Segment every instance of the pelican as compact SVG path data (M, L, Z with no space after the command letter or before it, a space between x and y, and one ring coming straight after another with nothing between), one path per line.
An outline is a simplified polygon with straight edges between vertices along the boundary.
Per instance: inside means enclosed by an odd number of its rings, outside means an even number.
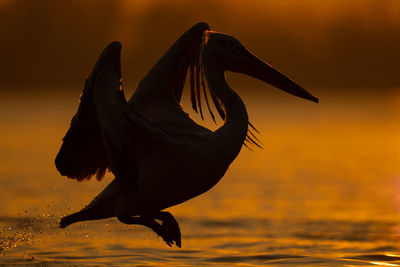
M207 23L198 23L183 34L167 51L139 83L135 92L127 103L122 86L120 60L121 43L113 42L106 47L85 82L78 109L72 120L55 161L56 166L61 175L80 181L88 180L94 176L100 181L108 169L114 174L115 179L83 209L61 219L60 227L64 228L75 222L116 217L121 222L127 224L139 224L150 228L170 246L175 245L181 248L181 233L178 223L172 214L163 210L169 207L182 203L207 191L219 182L246 142L258 144L254 134L255 128L250 124L245 105L241 99L228 85L225 79L225 71L243 73L270 84L290 94L317 102L317 98L251 53L236 38L218 32L210 31ZM183 110L180 103L187 73L189 73L192 108L203 116L201 99L203 99L213 119L215 118L210 107L209 98L224 121L223 125L214 132L195 123Z

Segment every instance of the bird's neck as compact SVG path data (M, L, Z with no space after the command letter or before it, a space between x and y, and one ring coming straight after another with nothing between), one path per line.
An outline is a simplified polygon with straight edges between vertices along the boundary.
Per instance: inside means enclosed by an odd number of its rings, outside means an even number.
M230 88L225 79L224 69L220 68L214 58L206 53L204 53L203 60L205 77L206 77L209 87L213 92L222 102L226 112L225 123L214 133L218 143L216 146L229 154L229 163L234 160L239 153L247 135L248 125L248 115L244 104L240 97Z

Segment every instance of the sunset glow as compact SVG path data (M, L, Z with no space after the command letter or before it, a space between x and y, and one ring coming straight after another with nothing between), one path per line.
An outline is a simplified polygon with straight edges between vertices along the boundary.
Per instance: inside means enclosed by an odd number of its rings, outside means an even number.
M0 265L35 265L194 266L258 266L283 264L287 266L400 266L400 52L400 1L394 0L273 0L187 1L180 0L56 1L20 1L0 0L0 31L4 37L0 43L0 182ZM206 193L167 209L176 216L182 231L182 249L167 247L157 235L143 226L122 224L115 218L76 223L65 229L59 229L60 218L84 207L115 178L109 171L103 181L76 182L60 175L53 162L78 106L85 79L105 46L116 39L122 44L122 78L120 87L128 101L138 83L178 37L196 22L206 21L212 30L234 36L250 51L319 98L318 104L290 95L268 84L243 74L226 72L227 84L239 95L246 107L250 122L257 128L263 149L254 146L244 147L219 183ZM207 113L204 120L192 110L187 80L180 105L195 122L214 131L224 124L220 118L215 124Z

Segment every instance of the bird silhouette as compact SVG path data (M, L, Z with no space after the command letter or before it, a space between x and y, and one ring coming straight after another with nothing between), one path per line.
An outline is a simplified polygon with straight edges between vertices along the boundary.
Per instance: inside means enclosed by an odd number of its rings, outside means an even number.
M210 31L207 23L198 23L182 35L167 51L140 82L131 99L127 103L122 87L120 60L121 43L115 41L106 47L86 80L78 109L72 120L55 161L58 171L63 175L80 181L87 180L94 176L100 181L108 168L116 178L83 209L61 219L60 227L64 228L75 222L117 217L120 222L127 224L140 224L148 227L161 237L170 246L175 245L181 248L181 235L178 223L170 213L162 210L193 198L209 190L223 177L228 167L237 156L243 145L254 144L258 145L254 127L250 124L245 105L239 96L228 86L224 75L225 71L243 73L263 81L291 94L316 102L317 98L251 53L235 38L218 32ZM190 79L190 95L193 109L203 117L202 98L213 119L216 119L210 106L209 98L224 121L223 125L214 132L195 123L183 110L180 104L187 73Z

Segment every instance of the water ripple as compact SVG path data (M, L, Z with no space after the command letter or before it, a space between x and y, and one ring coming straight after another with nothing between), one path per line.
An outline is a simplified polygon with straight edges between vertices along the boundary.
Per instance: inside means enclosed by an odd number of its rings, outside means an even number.
M250 262L257 261L259 262L275 260L286 259L304 258L306 256L290 255L277 255L261 254L259 255L239 256L227 256L217 257L206 259L206 261L219 263L231 263Z

